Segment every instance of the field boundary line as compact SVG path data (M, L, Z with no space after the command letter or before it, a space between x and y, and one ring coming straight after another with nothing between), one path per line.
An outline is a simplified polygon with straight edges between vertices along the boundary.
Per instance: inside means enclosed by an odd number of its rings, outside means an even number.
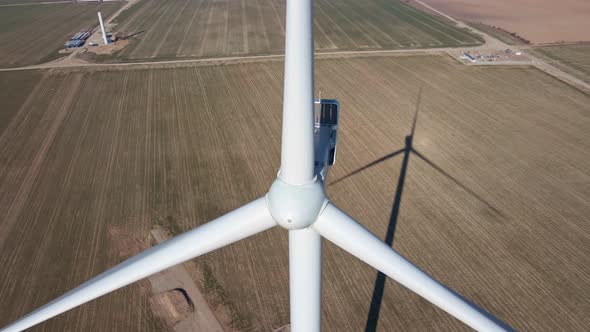
M146 66L186 64L208 64L212 65L227 64L237 64L247 62L259 62L280 60L284 58L284 54L268 54L266 55L238 56L228 57L197 58L193 59L151 61L108 63L72 63L68 64L52 63L22 67L10 68L0 68L0 72L7 71L33 70L44 69L90 68L110 68L123 67ZM316 52L315 56L319 58L357 57L376 55L392 56L401 55L435 55L444 54L446 51L454 49L440 48L432 49L420 49L386 50L338 51Z
M268 54L264 55L253 55L226 57L219 57L173 60L132 62L110 63L53 63L13 68L0 68L0 72L9 71L44 69L77 68L113 68L151 66L170 66L186 64L205 65L226 65L253 62L275 61L284 59L284 54ZM444 55L465 47L466 46L454 46L456 47L413 49L377 50L362 50L315 52L317 59L332 58L374 56L427 55ZM505 66L532 66L582 91L590 92L590 84L583 81L538 58L527 52L531 63L501 63ZM472 31L481 35L485 41L483 45L471 47L472 50L485 49L492 47L516 49L477 29L468 27ZM210 6L208 21L210 21L214 10L214 6ZM206 38L203 38L199 52L202 54ZM454 20L460 27L465 24L457 20ZM336 28L342 31L337 24ZM351 38L343 33L346 38Z

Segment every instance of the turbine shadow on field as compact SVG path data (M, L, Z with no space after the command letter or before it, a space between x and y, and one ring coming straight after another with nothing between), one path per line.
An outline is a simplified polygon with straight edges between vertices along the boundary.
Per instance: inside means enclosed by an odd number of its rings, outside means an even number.
M422 87L420 87L412 124L412 127L409 135L405 137L405 148L399 151L404 151L404 155L401 167L395 194L392 206L388 225L384 242L392 248L400 209L402 196L410 155L413 149L412 145L422 94ZM365 327L365 331L375 331L377 327L386 279L386 275L378 271L375 281L373 293ZM388 157L382 160L382 162L396 155L396 152Z
M396 191L393 201L388 225L384 241L388 246L393 246L395 232L398 220L401 202L410 155L414 155L423 161L432 168L458 186L491 210L500 215L500 211L498 210L475 192L466 186L435 163L413 148L413 142L422 95L422 88L420 88L413 118L411 130L409 135L405 137L405 147L382 157L330 183L332 185L336 184L369 168L403 153L403 159L397 183ZM373 293L365 327L365 332L371 332L376 331L378 323L384 290L386 280L386 276L382 273L378 271L375 281Z
M402 194L405 182L406 173L410 155L412 150L412 135L410 135L405 137L406 147L402 150L404 154L403 160L399 176L388 225L384 242L391 247L393 244L394 236L397 224L401 203ZM377 327L385 284L386 276L382 273L378 271L375 282L373 293L366 324L365 331L375 331Z
M143 33L147 31L148 30L140 30L142 31L138 31L130 34L123 37L122 39L128 39Z

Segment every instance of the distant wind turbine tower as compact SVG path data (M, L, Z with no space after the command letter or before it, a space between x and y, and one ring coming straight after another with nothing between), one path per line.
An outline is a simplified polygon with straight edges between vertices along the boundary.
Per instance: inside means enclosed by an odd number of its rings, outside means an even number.
M332 100L321 100L314 102L313 0L287 0L285 59L281 163L279 172L267 194L214 220L151 248L106 271L2 329L1 332L19 332L108 293L168 268L274 227L280 227L288 231L289 259L290 323L292 332L319 332L321 327L322 238L328 240L406 287L477 331L510 331L511 328L428 275L328 200L324 186L327 166L320 169L315 165L333 165L336 142L320 138L337 136L328 130L337 130L339 102ZM329 153L315 154L322 141L330 142ZM320 116L314 118L315 105L320 102ZM107 40L101 19L101 26L106 44Z
M98 16L101 30L103 39L105 45L109 44L109 40L108 40L106 32L104 26L103 20L101 14L101 12L98 12Z

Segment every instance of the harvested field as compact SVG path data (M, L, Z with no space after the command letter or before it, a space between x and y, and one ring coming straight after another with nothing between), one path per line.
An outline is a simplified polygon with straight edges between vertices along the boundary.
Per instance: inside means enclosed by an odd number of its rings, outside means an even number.
M404 147L404 136L410 132L418 86L425 87L413 147L423 158L412 152L405 166L403 193L395 228L394 247L440 280L520 330L548 331L563 330L578 331L586 328L590 306L590 146L590 97L530 67L515 68L463 66L446 57L425 56L319 60L316 65L317 87L326 96L339 98L342 106L338 161L329 178L328 192L335 203L385 239L403 158L401 154L351 176L342 178L375 160ZM175 229L186 231L263 194L275 176L279 162L282 67L281 62L165 69L97 71L50 71L40 81L22 83L32 97L13 107L11 122L0 133L0 298L0 326L7 323L123 259L111 241L108 230L115 226L146 240L154 223L165 223ZM287 233L274 229L195 260L206 272L210 287L223 290L224 301L235 308L236 325L247 331L267 331L289 322ZM357 331L365 328L368 313L379 309L378 330L466 330L463 325L393 282L386 281L381 301L372 301L376 272L327 242L324 249L324 331ZM159 325L150 313L148 299L140 295L137 286L130 286L45 323L41 328L54 331L156 331Z
M475 29L485 33L496 38L502 42L509 45L525 45L530 43L530 41L526 40L515 33L511 33L500 28L481 23L477 23L469 22L469 25Z
M124 12L116 20L120 24L114 28L125 35L134 35L132 43L119 54L119 59L161 59L224 56L251 54L282 53L284 49L284 1L265 0L241 1L219 0L171 0L165 1L143 0ZM315 2L315 31L316 51L343 50L417 48L476 45L482 42L480 38L441 19L418 10L402 2L387 0L372 0L360 2L352 0L333 1L319 0Z
M447 14L459 19L476 23L482 23L493 26L499 27L509 32L513 32L534 43L573 42L589 40L590 22L587 15L590 11L590 3L586 0L566 0L557 2L550 0L525 1L503 0L495 1L475 0L422 0L422 1Z
M12 67L36 64L53 60L63 56L57 52L64 47L64 42L70 38L82 28L91 28L97 26L97 11L101 11L104 18L117 10L122 3L104 3L102 4L58 4L3 7L0 11L0 67Z
M0 99L2 102L2 106L0 109L0 134L4 130L16 113L21 105L35 98L34 87L41 78L42 74L37 71L28 71L24 72L5 72L1 75L2 79L0 81Z
M581 44L574 44L554 45L537 47L528 51L541 58L545 61L574 76L587 82L590 83L590 43L585 43Z
M65 0L0 0L0 6L13 5L28 5L44 3L45 4L51 4L55 3L66 2Z

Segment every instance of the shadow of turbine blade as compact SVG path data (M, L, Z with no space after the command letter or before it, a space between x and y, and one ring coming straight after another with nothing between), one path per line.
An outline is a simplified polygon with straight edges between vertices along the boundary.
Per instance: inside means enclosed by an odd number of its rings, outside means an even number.
M404 148L384 156L358 169L330 183L330 185L334 185L367 169L387 160L396 156L400 154L405 151L405 148Z
M419 152L412 148L412 152L419 158L425 162L436 171L444 176L470 195L478 200L481 204L485 205L489 209L495 212L496 214L503 215L499 210L478 194L458 180L432 161Z

